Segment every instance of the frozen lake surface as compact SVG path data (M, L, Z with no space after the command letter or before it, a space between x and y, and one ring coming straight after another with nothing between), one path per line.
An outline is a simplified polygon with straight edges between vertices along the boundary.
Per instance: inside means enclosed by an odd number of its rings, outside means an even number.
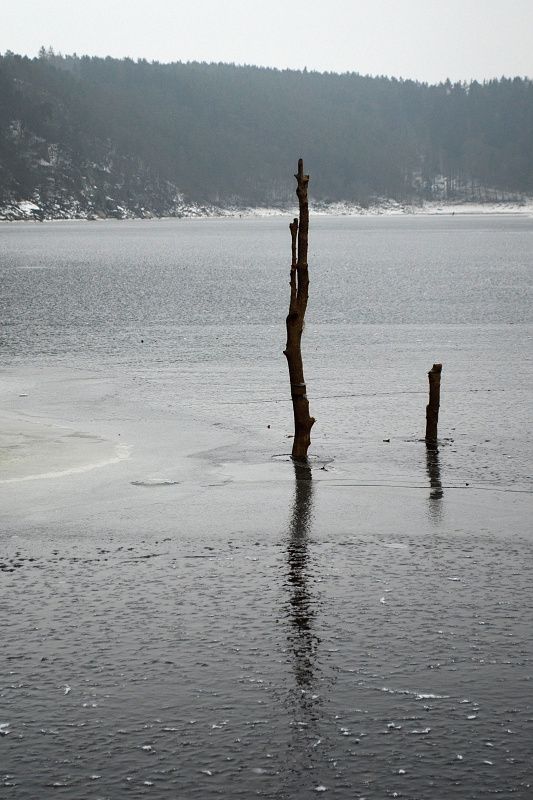
M290 463L291 408L283 349L288 292L289 219L250 219L21 224L0 225L2 300L0 449L2 622L4 654L0 685L0 796L15 800L144 797L173 800L252 797L434 800L533 796L532 512L531 417L533 219L521 217L311 219L310 298L303 354L312 415L316 417L309 469ZM439 449L429 452L422 441L428 372L434 362L443 362Z

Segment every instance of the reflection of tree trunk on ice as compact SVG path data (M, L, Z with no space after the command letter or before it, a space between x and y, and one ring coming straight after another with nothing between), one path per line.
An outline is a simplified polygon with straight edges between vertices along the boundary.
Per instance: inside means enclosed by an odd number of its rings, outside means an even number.
M426 449L426 464L431 490L429 499L431 515L437 522L440 518L442 510L440 503L443 493L440 469L438 445L437 439L440 402L440 389L442 364L433 364L432 369L428 372L429 386L429 401L426 407L426 431L425 435Z
M318 640L313 631L313 621L316 613L310 586L308 540L312 516L313 487L311 469L305 461L294 462L296 481L294 499L290 522L287 558L288 562L289 604L289 646L293 656L293 667L298 687L305 690L311 688L314 678L314 664Z
M292 240L292 258L290 278L290 298L289 313L286 320L287 342L284 353L287 359L290 377L295 429L292 452L293 458L305 458L311 441L310 432L315 420L309 415L309 403L307 399L301 352L301 341L304 325L304 320L308 299L308 288L309 284L307 259L308 247L308 231L309 217L307 191L309 176L303 174L303 162L300 158L298 162L297 185L296 191L299 201L299 220L295 219L290 225Z
M442 511L442 506L441 502L444 494L442 485L440 465L438 448L436 444L430 445L426 446L426 467L430 485L429 504L430 515L436 522L441 519Z
M429 496L433 499L441 499L443 496L443 491L441 479L439 456L438 448L426 448L426 457L427 471L430 481L430 486L432 490Z
M315 631L319 599L313 579L309 543L313 514L313 485L311 468L306 459L294 459L295 487L288 529L287 562L287 651L290 657L294 681L288 696L291 722L288 744L289 748L291 781L294 787L291 796L299 796L301 780L309 780L310 769L317 778L317 784L331 776L331 761L327 737L323 737L324 702L323 693L326 684L319 660L319 648L320 640Z

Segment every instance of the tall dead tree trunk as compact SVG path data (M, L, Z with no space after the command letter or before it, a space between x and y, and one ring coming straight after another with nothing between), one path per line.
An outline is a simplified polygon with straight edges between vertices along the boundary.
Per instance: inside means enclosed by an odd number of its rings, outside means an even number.
M301 341L304 325L304 320L308 299L308 288L309 284L307 259L308 247L308 233L309 217L307 191L309 176L303 174L303 160L299 158L298 165L296 193L299 201L299 220L296 219L289 225L292 239L292 260L290 276L290 297L289 312L286 320L287 342L284 352L288 362L295 429L292 452L292 458L305 458L311 441L310 432L315 420L309 413L309 404L306 391L301 351Z

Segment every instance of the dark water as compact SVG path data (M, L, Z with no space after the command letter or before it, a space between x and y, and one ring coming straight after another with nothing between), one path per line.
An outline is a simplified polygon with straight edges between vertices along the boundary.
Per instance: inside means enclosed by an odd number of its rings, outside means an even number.
M181 325L279 324L280 312L286 305L288 266L286 219L278 218L258 220L126 221L114 228L113 223L87 225L76 222L1 226L0 237L5 302L3 321L32 327L31 333L57 335L58 329L83 338L86 346L100 336L114 332L126 338L129 333ZM531 324L531 259L533 228L531 216L495 217L457 218L317 218L312 221L309 258L312 269L308 324L340 323L371 324Z
M367 449L387 438L402 442L423 432L428 370L434 362L443 363L441 426L443 437L456 441L468 436L468 447L449 459L449 450L441 452L451 473L460 468L467 481L531 483L530 434L530 381L533 340L532 285L533 219L526 216L457 218L316 218L311 225L311 295L304 344L305 369L316 424L313 437L319 452L350 459L354 447ZM258 220L201 220L5 225L0 227L2 263L1 351L7 364L51 365L113 371L117 380L152 406L192 408L208 420L218 420L240 432L267 428L290 430L283 345L288 276L287 220L277 218ZM396 475L410 473L409 448L402 447ZM258 446L255 435L242 458ZM391 465L397 460L394 445L389 454Z
M311 289L305 360L312 413L317 417L310 467L284 461L290 422L283 349L289 231L281 219L0 225L2 269L2 371L46 382L38 398L56 419L140 425L148 448L150 419L170 427L170 418L231 430L234 444L204 455L206 477L193 485L151 482L159 461L139 455L111 507L107 487L94 478L92 496L69 499L75 481L20 483L20 513L2 517L1 546L3 661L0 688L0 796L17 800L44 798L304 798L317 797L429 800L533 796L531 449L531 218L317 219L312 226ZM430 452L420 443L429 369L435 360L444 363L440 447ZM105 389L82 402L74 398L68 377L80 370L100 378ZM230 481L232 464L240 477Z

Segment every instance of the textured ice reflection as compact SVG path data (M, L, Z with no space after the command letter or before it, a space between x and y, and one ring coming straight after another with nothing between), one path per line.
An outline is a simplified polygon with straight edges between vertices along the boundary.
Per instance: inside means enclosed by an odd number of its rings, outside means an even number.
M426 464L427 472L431 489L429 496L429 511L430 517L437 523L441 521L443 510L442 502L444 494L441 473L438 445L434 443L426 443Z
M320 786L334 798L380 800L395 794L420 800L482 798L498 795L529 800L533 778L530 728L532 648L531 542L525 537L476 532L473 525L460 532L430 524L423 534L369 528L376 502L390 505L390 520L408 507L391 492L329 488L303 469L292 483L209 487L196 497L172 499L181 486L130 487L146 499L148 518L157 519L157 508L166 503L168 532L162 538L141 520L120 535L105 526L88 534L82 520L61 532L43 523L39 531L22 529L2 536L2 605L4 656L1 689L2 790L10 800L34 800L38 797L95 798L187 797L203 800L220 797L311 798ZM331 520L348 505L351 516Z
M314 618L316 614L316 599L313 595L311 587L311 577L309 573L309 540L312 511L313 489L311 468L307 462L294 460L295 479L295 494L289 528L289 538L287 550L289 602L289 644L293 657L293 666L297 685L305 696L313 687L314 674L318 641L314 628Z
M327 746L323 732L323 694L326 688L327 680L321 667L319 653L320 639L317 633L317 617L320 605L319 586L311 558L311 534L313 514L313 484L311 462L304 458L293 460L295 479L293 500L288 527L287 542L287 575L286 590L288 594L287 613L287 645L294 681L288 692L287 705L290 714L289 755L285 768L289 773L287 791L298 792L327 791L323 781L332 774L327 759Z

